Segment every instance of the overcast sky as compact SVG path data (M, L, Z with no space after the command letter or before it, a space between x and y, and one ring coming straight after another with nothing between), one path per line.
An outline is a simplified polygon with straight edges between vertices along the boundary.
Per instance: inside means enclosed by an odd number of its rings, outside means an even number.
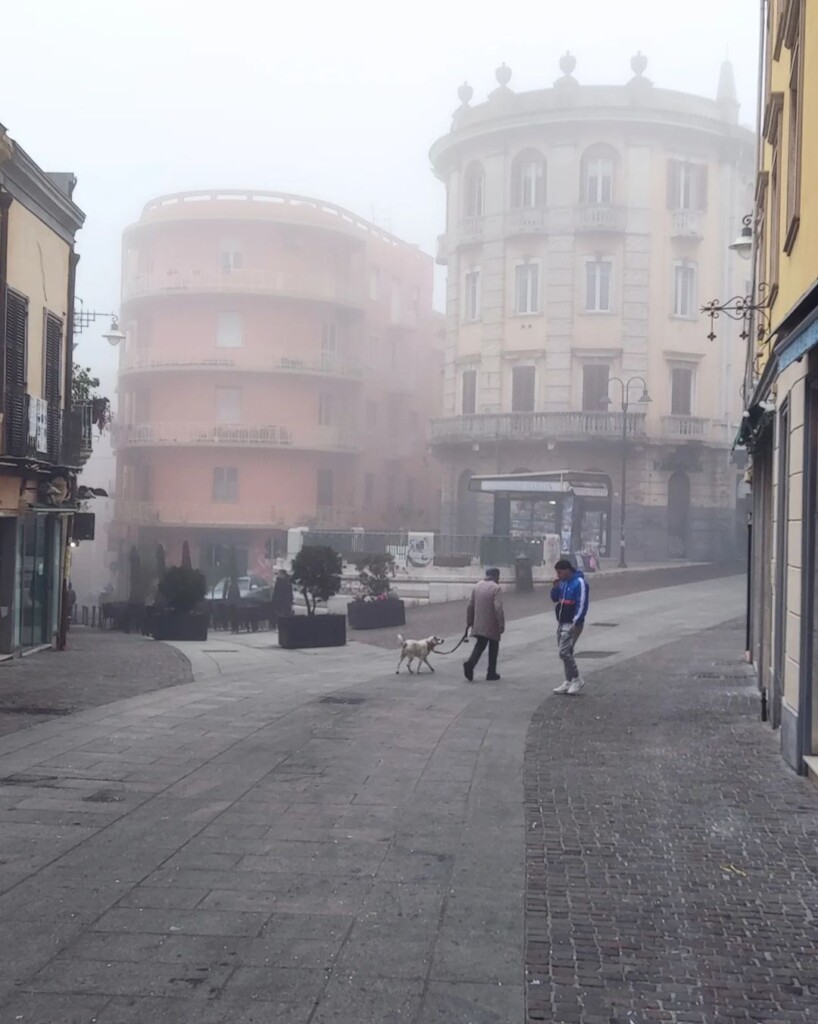
M503 60L514 70L510 88L520 91L547 86L559 75L558 57L569 48L579 59L575 77L587 83L623 83L630 76L629 59L640 49L651 59L647 74L658 86L714 95L721 63L727 52L734 63L744 123L754 123L759 0L619 0L504 0L416 0L411 4L377 0L302 0L288 4L269 0L33 0L4 6L0 91L0 122L44 169L73 171L80 181L74 197L88 216L77 243L82 256L77 291L90 309L117 311L121 231L154 195L194 188L229 187L295 191L334 201L432 252L435 236L443 229L444 193L428 168L428 148L449 126L458 86L465 78L474 86L476 104L495 86L494 71ZM114 354L99 337L107 325L99 321L82 335L78 358L97 367L106 382L112 378Z

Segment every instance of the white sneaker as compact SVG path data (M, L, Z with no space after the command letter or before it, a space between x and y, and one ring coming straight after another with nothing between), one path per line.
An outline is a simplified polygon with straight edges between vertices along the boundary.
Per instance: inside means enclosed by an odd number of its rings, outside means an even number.
M568 687L566 692L570 695L576 695L582 690L585 685L585 681L580 677L578 677L572 681Z
M552 691L556 694L565 694L570 692L570 688L571 684L569 681L565 681L560 685Z

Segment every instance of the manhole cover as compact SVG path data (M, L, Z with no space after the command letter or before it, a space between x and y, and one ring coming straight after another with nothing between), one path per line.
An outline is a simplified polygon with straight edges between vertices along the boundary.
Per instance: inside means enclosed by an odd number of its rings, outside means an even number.
M62 708L48 708L37 706L22 706L18 705L8 706L0 705L0 714L17 714L47 716L64 716L72 713L72 709Z
M118 802L122 799L122 795L116 791L108 789L103 789L83 798L83 802L102 803L107 803Z
M617 655L620 652L614 651L583 651L575 653L574 657L577 659L583 658L590 659L603 659Z
M606 628L614 628L618 626L618 623L606 622L597 622L595 623L591 623L591 626L595 627Z
M356 705L364 703L366 698L359 696L326 696L319 699L319 703L342 705Z

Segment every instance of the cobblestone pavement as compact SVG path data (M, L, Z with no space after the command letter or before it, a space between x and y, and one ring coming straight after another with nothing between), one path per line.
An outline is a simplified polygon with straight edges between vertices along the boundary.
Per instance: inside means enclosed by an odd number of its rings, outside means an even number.
M736 653L743 645L741 622L675 643L592 676L581 699L548 699L535 714L527 740L525 773L527 890L526 901L527 1020L565 1024L710 1024L745 1021L769 1024L805 1024L818 1020L818 790L785 768L774 735L759 723L758 693Z
M188 660L174 648L137 636L75 627L69 632L68 649L63 652L44 651L0 664L0 736L39 724L45 720L141 694L191 681L192 676Z
M607 598L618 597L649 590L725 577L738 572L734 567L725 565L681 565L649 570L634 569L620 573L589 577L593 602ZM465 600L442 604L424 605L406 609L406 628L400 630L404 635L419 639L433 634L455 641L461 636L465 626ZM539 587L532 593L518 593L511 589L504 594L504 604L507 620L512 621L543 613L544 607L550 616L552 607L546 589ZM348 630L348 638L363 643L394 649L397 629L391 628L376 630ZM475 579L480 578L477 570Z

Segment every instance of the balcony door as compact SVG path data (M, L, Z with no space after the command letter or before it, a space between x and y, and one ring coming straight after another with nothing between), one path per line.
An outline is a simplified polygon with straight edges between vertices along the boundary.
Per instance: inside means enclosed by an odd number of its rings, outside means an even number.
M605 411L608 403L609 379L610 368L608 364L587 364L583 368L582 410L589 412L598 412Z
M534 366L515 366L512 371L512 412L532 412L535 408L536 384L536 370Z

